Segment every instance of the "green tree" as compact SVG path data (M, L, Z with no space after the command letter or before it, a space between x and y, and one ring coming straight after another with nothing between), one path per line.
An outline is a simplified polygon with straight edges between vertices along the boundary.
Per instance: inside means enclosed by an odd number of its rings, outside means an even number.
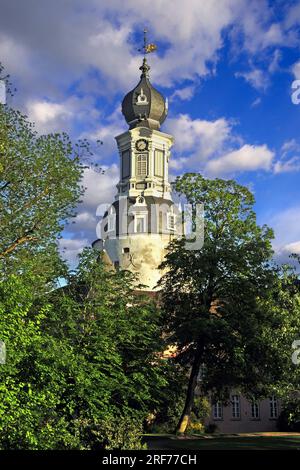
M27 260L32 259L37 253L51 251L67 219L74 215L74 209L82 192L79 182L82 171L82 166L79 161L79 156L85 143L81 143L73 145L67 134L51 134L39 136L34 129L34 125L28 121L27 117L7 105L0 104L0 223L1 227L0 242L0 262L2 270L20 269L20 260L23 256Z
M132 285L132 276L125 272L109 272L90 249L83 253L77 272L71 275L67 286L37 297L29 284L36 284L37 280L31 277L31 283L24 282L23 276L10 276L9 282L2 283L0 293L0 334L7 344L7 363L0 368L0 447L7 449L87 449L111 448L129 449L142 447L141 440L143 425L149 414L155 412L167 390L168 368L161 356L162 347L159 311L150 298L135 295Z
M276 331L283 331L283 312L281 308L274 312L274 300L275 292L278 288L278 271L271 262L272 254L271 241L274 233L266 226L258 227L253 209L254 198L248 189L231 180L227 181L219 179L208 180L197 174L188 174L177 178L174 187L179 194L184 196L193 207L199 203L204 203L205 224L204 243L202 248L197 250L186 250L184 240L173 241L162 267L169 269L161 280L162 292L162 303L165 314L166 331L169 343L176 345L178 350L177 361L190 370L190 374L185 404L176 430L183 433L188 425L200 372L202 379L201 384L202 392L226 396L231 387L237 387L247 394L261 396L265 394L278 375L277 365L283 344L276 348Z
M272 326L269 330L265 329L265 335L264 339L269 345L271 359L276 366L276 372L272 386L272 392L282 399L282 408L290 410L295 409L295 422L299 406L300 372L300 356L299 352L300 332L300 289L299 266L297 270L297 264L293 266L285 264L278 269L278 275L270 294L270 298L264 308L271 312ZM300 261L299 255L291 255L294 261Z
M153 301L147 297L135 293L133 286L133 276L128 272L112 272L107 270L100 259L90 250L84 250L78 270L70 279L63 295L58 291L53 292L53 312L47 321L47 332L56 338L70 342L80 360L74 382L74 387L67 396L68 404L73 403L72 413L81 439L81 444L89 447L107 447L114 445L124 449L139 445L136 437L131 444L127 434L137 428L139 440L143 421L155 410L167 385L166 367L160 355L162 349L160 313ZM126 423L122 433L122 423Z

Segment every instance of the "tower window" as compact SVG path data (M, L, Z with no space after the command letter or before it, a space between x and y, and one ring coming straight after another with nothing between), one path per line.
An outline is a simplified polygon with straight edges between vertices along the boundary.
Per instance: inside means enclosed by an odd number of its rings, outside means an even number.
M110 231L114 231L115 229L115 225L116 217L115 212L113 207L110 207L109 212L107 218L107 222L108 226L107 230Z
M164 152L161 150L155 150L154 167L154 175L159 177L163 177L164 175Z
M130 253L130 248L128 247L124 247L123 249L123 253L126 254Z
M142 233L146 232L146 215L138 215L136 216L135 217L135 232L138 233Z
M139 176L147 176L147 154L139 154L141 155L137 155L136 166L136 175Z
M130 175L130 154L129 150L127 150L122 153L122 178L128 178Z

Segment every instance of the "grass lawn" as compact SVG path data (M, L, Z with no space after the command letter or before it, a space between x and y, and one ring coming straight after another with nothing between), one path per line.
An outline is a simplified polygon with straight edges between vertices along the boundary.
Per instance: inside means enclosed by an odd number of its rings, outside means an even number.
M197 436L179 437L174 435L162 434L149 434L144 436L144 440L147 444L149 450L173 450L177 449L194 450L300 450L300 433L281 433L263 433L241 434L215 435Z

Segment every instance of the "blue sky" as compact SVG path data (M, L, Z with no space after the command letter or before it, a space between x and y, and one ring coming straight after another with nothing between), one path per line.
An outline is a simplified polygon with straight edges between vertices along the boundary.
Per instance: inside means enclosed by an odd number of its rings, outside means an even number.
M300 253L300 105L292 102L292 84L300 79L300 1L232 0L142 0L138 2L131 0L54 0L50 2L37 0L0 0L0 58L19 90L11 104L20 108L34 121L39 132L66 131L74 138L102 139L103 143L94 158L106 169L104 175L90 169L85 171L84 184L88 188L76 220L64 233L61 247L66 247L68 259L73 260L79 250L96 238L96 209L99 204L112 201L118 179L118 155L114 137L128 128L119 108L122 98L139 81L141 57L137 49L141 46L144 26L149 30L149 41L158 44L158 52L149 56L151 82L169 99L169 115L161 130L174 134L175 140L170 168L171 176L188 171L198 171L209 177L234 178L254 191L259 224L267 223L275 229L274 247L277 259L286 261L290 252Z

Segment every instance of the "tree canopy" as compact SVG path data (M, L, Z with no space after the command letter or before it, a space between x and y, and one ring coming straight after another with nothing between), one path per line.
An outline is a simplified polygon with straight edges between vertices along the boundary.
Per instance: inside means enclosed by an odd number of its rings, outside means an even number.
M184 239L173 241L162 267L168 269L161 281L165 325L169 343L177 345L177 360L184 366L191 368L185 406L177 428L181 432L185 431L188 422L200 373L202 392L225 397L231 388L237 387L247 395L264 396L278 380L282 382L284 376L279 373L278 364L291 366L290 358L282 361L282 348L291 351L291 339L295 333L294 325L299 325L299 308L287 315L287 309L276 305L276 297L285 295L282 290L283 286L279 270L272 261L272 230L265 226L258 226L253 208L254 198L250 191L232 180L208 180L198 174L188 174L177 178L174 187L179 194L184 195L191 205L204 204L204 246L197 250L186 250ZM282 343L277 344L280 337Z

